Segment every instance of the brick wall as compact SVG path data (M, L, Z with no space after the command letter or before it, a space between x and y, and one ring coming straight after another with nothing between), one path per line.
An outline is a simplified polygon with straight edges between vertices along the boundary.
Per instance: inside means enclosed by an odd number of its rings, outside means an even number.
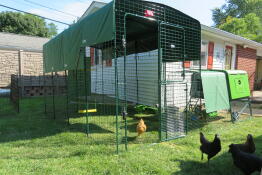
M238 45L237 48L236 53L237 51L236 68L237 69L247 71L249 77L250 89L252 92L254 89L255 78L256 66L256 59L257 55L256 54L256 50L249 48L243 48L243 47Z
M11 82L11 75L14 74L18 75L19 74L19 70L21 71L21 75L32 76L37 76L42 75L43 71L43 58L42 53L32 52L19 51L5 50L0 50L0 87L9 87Z

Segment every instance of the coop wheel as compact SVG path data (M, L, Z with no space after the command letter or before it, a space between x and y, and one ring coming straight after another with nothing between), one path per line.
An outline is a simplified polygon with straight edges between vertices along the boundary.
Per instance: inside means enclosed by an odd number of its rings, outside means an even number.
M233 121L237 121L239 118L239 113L237 112L232 112L231 116L232 114L232 119Z

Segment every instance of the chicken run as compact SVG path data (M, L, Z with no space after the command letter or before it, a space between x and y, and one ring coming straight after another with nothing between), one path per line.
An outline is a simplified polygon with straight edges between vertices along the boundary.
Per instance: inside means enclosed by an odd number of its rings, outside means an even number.
M52 81L53 89L45 98L45 107L47 115L56 119L66 119L70 125L70 118L85 117L86 121L85 128L90 143L112 144L116 145L116 151L127 149L128 143L151 143L170 140L185 136L190 129L201 126L201 117L192 117L193 113L201 110L201 97L191 97L190 88L200 81L192 79L194 73L201 71L200 51L201 47L201 27L199 21L171 7L157 3L139 0L114 0L102 8L80 20L44 45L44 61L45 81ZM189 109L190 103L194 103L197 108ZM191 62L194 66L189 67L185 66ZM58 78L62 76L64 79Z

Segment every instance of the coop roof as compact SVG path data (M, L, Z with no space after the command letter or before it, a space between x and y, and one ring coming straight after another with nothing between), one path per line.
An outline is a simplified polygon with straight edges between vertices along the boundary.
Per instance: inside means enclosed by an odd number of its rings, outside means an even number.
M45 72L58 71L76 69L77 64L77 59L79 56L81 46L89 46L108 41L114 39L114 35L113 8L113 1L105 6L94 13L87 16L78 22L74 24L54 38L44 45L43 50L44 48L44 54Z
M139 12L135 12L126 7L125 1L115 0L107 4L100 9L94 12L93 11L71 26L60 34L44 45L44 68L45 72L69 70L81 69L83 62L79 59L81 54L80 49L86 46L92 46L101 47L99 44L116 39L122 39L122 34L124 30L121 21L119 25L119 18L124 18L124 16L115 16L118 15L122 15L125 13L140 13L138 15L144 15L145 11L140 6L136 7ZM198 59L200 54L198 53L200 36L200 23L193 18L177 10L162 4L145 1L136 1L150 8L148 9L158 8L156 13L161 21L178 24L185 27L185 52L184 56L186 56L190 59ZM129 31L136 29L137 31L138 26L130 22L131 27L128 27ZM132 0L127 0L127 3L134 8L134 4ZM149 42L144 42L143 44L151 45L153 45ZM118 21L117 26L118 32L116 32L116 19ZM158 35L155 36L150 38L157 38ZM151 46L150 49L155 48ZM173 14L176 14L172 18Z

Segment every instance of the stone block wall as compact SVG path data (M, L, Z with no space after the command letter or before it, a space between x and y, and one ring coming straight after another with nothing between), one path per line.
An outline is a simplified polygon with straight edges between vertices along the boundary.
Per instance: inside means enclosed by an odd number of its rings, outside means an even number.
M8 50L1 50L0 48L0 88L9 88L11 83L11 75L13 74L17 75L34 76L38 76L43 74L43 57L42 53L36 52L30 52L22 51L16 50L18 51Z
M11 81L11 75L14 74L18 74L19 70L19 52L17 51L4 50L0 50L0 88L3 87L10 87Z
M30 52L23 52L22 54L22 58L21 73L22 75L31 76L35 76L42 75L43 73L43 55L42 53Z

